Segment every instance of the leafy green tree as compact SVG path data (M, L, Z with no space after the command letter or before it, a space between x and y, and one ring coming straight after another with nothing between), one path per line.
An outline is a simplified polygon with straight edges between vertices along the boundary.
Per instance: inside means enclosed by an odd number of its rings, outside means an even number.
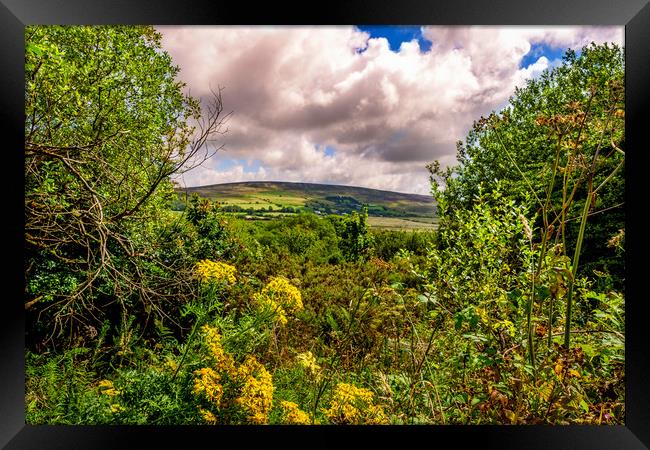
M345 258L352 261L363 259L369 255L373 248L374 242L374 236L370 232L367 223L368 214L365 206L360 213L352 212L343 218L338 225L341 240L339 246Z
M219 204L208 199L200 198L197 194L193 194L186 210L187 219L194 227L196 231L196 242L192 244L195 249L192 253L196 259L217 259L227 255L231 247L228 237L228 233L223 219L219 213L220 208Z
M584 205L588 200L588 220L583 234L581 273L609 272L616 287L622 289L624 277L624 257L608 247L608 242L624 229L624 53L618 46L607 44L599 45L591 44L578 53L569 49L564 56L562 65L544 72L539 78L528 81L525 87L517 90L503 110L475 122L465 141L457 144L458 166L444 169L436 162L430 165L434 192L442 215L451 210L471 207L476 201L479 190L491 191L499 182L511 198L527 204L538 216L537 225L548 231L548 237L562 243L568 252L576 247Z
M184 84L177 80L178 70L160 44L162 36L149 26L28 26L25 32L25 233L27 249L26 268L28 309L46 310L59 331L66 322L90 326L102 313L102 303L119 302L124 317L128 306L137 304L147 310L160 309L159 302L174 295L167 274L184 269L156 259L155 231L170 218L165 216L168 204L175 198L170 177L192 167L211 155L216 149L208 145L223 127L221 92L214 92L211 102L202 109L199 101L183 93Z

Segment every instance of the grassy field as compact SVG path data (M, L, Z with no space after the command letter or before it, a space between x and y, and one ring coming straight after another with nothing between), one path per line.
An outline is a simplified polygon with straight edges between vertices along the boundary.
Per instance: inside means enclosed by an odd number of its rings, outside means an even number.
M275 209L280 209L286 207L303 207L310 198L303 197L290 193L258 193L234 192L229 194L213 195L209 195L208 197L219 201L225 205L236 205L246 209L250 208L257 209L268 209L268 207Z
M437 228L437 219L433 218L428 219L420 218L404 218L382 217L368 217L368 223L371 228L375 228L393 230L433 230Z
M181 202L194 193L219 202L226 208L241 208L241 212L255 215L262 210L265 214L309 211L321 214L347 214L367 207L372 227L391 229L429 229L435 226L435 203L432 197L427 195L410 194L348 186L302 183L274 182L242 182L178 189Z

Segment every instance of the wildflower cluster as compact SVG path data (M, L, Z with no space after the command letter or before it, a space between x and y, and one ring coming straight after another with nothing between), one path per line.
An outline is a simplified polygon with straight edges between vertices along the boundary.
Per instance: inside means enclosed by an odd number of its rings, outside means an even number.
M296 360L299 365L313 376L317 375L321 368L317 363L315 358L313 354L309 351L301 353L296 356Z
M254 356L248 355L242 364L237 367L233 357L226 352L221 343L221 336L216 328L207 325L202 327L205 343L213 363L213 367L205 367L195 371L195 375L193 393L208 400L210 404L218 408L226 408L232 405L228 399L233 397L224 395L226 391L240 393L234 402L246 411L248 419L253 423L264 424L268 422L268 414L271 408L274 388L271 375L265 368ZM213 412L200 407L199 411L207 423L216 425L217 419Z
M383 410L380 406L373 404L373 394L369 390L345 383L338 383L335 389L329 410L325 410L326 415L334 424L387 424L388 420Z
M112 397L117 395L121 392L113 387L113 382L109 380L103 380L99 382L99 389L101 393L101 394L106 395Z
M223 387L220 383L221 377L216 371L210 368L202 368L195 371L194 387L192 392L196 395L204 395L207 399L218 407L220 406L221 399L223 395Z
M236 402L246 410L248 414L248 418L252 423L259 424L265 424L268 420L268 414L271 408L274 388L271 375L262 364L258 362L254 356L248 355L243 363L238 370L239 379L244 383L241 391L241 395L237 398Z
M276 319L284 326L287 322L287 314L296 312L303 309L303 305L300 291L294 286L284 277L273 277L260 293L254 294L253 299L260 307L269 309L274 311Z
M200 281L204 283L215 282L220 283L225 282L229 284L234 284L236 280L235 276L236 272L236 268L233 266L225 263L206 260L201 260L196 264L195 269L196 274Z
M207 325L203 325L202 329L205 339L205 343L213 360L216 369L223 374L227 374L232 378L236 377L235 363L231 355L226 353L221 343L221 336L216 328Z
M100 394L105 395L109 397L114 397L120 394L121 392L115 388L112 381L104 379L100 381L98 385ZM114 404L110 404L110 413L116 413L122 412L126 409L120 405L116 403L112 403Z
M194 379L193 393L206 399L212 404L218 408L222 406L221 403L224 393L224 389L223 382L226 375L231 376L235 373L234 362L231 356L226 353L221 344L221 337L216 328L205 325L202 328L206 345L214 364L214 368L206 367L194 371L195 378ZM206 422L212 424L216 423L216 418L213 413L204 409L199 409Z
M217 420L215 416L211 411L200 408L199 410L202 416L206 422L207 423L211 425L215 425L217 422Z
M299 409L298 405L296 403L288 401L281 401L280 404L283 410L285 424L306 425L312 424L309 415L305 412Z

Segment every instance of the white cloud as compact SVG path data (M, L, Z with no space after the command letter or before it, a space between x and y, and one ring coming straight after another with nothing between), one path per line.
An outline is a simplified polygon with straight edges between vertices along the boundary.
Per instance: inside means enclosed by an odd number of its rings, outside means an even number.
M398 52L391 51L387 39L373 38L353 27L159 27L163 34L163 46L181 68L181 76L194 96L206 97L210 87L224 86L225 110L235 112L229 122L229 131L223 138L229 159L260 159L263 168L254 173L245 171L243 164L221 172L209 164L183 176L188 185L259 179L350 184L398 191L428 193L429 187L425 164L437 159L446 164L454 162L456 141L464 137L474 119L502 105L519 85L557 63L542 56L526 68L519 68L522 59L536 43L575 48L591 42L614 41L622 44L622 27L422 27L423 36L433 42L430 52L421 52L417 41L403 43ZM326 156L316 145L331 145L337 150L335 156Z

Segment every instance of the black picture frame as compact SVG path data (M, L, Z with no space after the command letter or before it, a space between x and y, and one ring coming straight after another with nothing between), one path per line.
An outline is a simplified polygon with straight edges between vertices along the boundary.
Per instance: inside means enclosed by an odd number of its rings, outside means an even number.
M7 130L2 137L5 183L5 244L11 244L5 254L4 275L6 279L1 317L0 368L2 375L0 386L0 445L13 449L81 448L190 447L196 438L220 447L277 444L282 446L321 447L343 446L361 435L365 445L415 445L518 449L641 449L650 447L650 406L648 338L644 328L648 301L644 283L647 271L648 240L644 217L648 144L644 136L650 93L650 6L646 0L536 0L446 1L389 0L307 3L292 7L270 2L253 5L241 2L197 0L178 2L170 0L149 1L53 0L0 0L1 69L0 74L0 117ZM626 134L628 150L626 171L626 426L451 426L349 427L219 427L33 426L25 424L24 403L24 345L23 266L14 261L22 260L24 236L22 155L16 150L23 145L24 111L24 26L35 24L153 24L157 25L204 24L218 25L233 24L323 25L340 24L413 24L449 25L624 25L626 61Z

